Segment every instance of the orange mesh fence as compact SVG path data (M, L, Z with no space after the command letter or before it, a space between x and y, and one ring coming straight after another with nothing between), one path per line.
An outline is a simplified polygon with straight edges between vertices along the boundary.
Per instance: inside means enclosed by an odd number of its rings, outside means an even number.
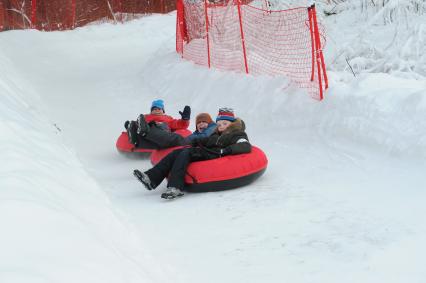
M296 8L288 10L271 11L236 2L212 3L206 1L202 2L190 0L178 0L177 9L177 25L176 50L184 58L199 64L220 69L239 71L257 75L283 75L289 78L300 87L307 89L310 95L315 98L321 100L324 92L328 85L322 49L324 40L324 31L318 25L314 6Z
M83 26L90 22L102 20L123 21L137 17L142 14L155 13L166 13L174 10L176 6L174 0L0 0L0 30L34 28L47 31L71 29L76 27Z

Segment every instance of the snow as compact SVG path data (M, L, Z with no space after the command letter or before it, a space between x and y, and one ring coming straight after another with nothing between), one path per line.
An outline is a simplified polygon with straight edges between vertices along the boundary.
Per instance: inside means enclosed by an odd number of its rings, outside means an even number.
M324 18L330 39L325 49L329 63L330 88L322 102L316 101L281 77L253 76L204 68L182 60L175 52L175 12L167 15L154 15L120 25L93 25L66 32L10 31L0 33L0 144L2 155L0 166L0 251L0 282L349 282L425 282L426 276L423 265L426 259L426 237L425 208L426 107L424 67L396 72L356 70L356 78L339 59L339 48L348 44L356 32L351 17L346 26L342 24L346 14L337 19L344 30L333 30L333 18ZM250 141L264 150L269 159L268 169L262 177L248 187L222 192L186 195L179 200L165 201L159 198L165 184L154 191L147 191L132 177L132 170L150 168L149 160L120 155L115 149L115 142L123 128L124 121L148 110L151 101L157 98L166 100L166 113L176 117L186 104L191 105L193 114L208 111L214 116L220 106L232 107L245 120ZM372 59L360 49L359 58L370 64ZM408 57L396 57L397 64L418 54L413 51ZM398 52L392 48L383 58Z

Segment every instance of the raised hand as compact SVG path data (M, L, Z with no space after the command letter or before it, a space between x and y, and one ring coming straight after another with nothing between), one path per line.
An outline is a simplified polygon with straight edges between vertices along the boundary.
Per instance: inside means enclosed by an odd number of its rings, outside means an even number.
M180 116L181 114L182 120L189 120L190 118L191 113L191 109L190 106L185 106L183 110L184 111L179 111Z

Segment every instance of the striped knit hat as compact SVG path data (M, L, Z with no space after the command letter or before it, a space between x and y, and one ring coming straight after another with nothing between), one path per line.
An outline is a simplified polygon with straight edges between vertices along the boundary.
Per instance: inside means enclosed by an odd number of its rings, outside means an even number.
M234 111L232 108L228 108L224 107L219 109L219 112L216 119L216 122L220 120L227 120L233 122L236 120L234 113Z

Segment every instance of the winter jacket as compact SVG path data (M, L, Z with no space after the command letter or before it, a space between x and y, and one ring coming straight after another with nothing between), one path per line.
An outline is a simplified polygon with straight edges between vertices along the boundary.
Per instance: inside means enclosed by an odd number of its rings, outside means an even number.
M154 122L161 123L165 123L170 130L173 131L180 129L186 129L189 125L189 120L175 119L172 117L168 115L161 115L145 114L144 116L147 123Z
M216 158L225 155L233 155L251 152L251 145L249 142L247 134L245 132L245 127L244 122L240 119L236 119L223 133L219 133L216 128L214 133L208 137L201 139L196 141L198 146L200 150L193 150L192 160L202 160Z
M207 128L202 131L201 132L197 130L195 131L190 135L187 138L189 141L190 142L208 137L215 131L217 125L213 122L208 124Z

